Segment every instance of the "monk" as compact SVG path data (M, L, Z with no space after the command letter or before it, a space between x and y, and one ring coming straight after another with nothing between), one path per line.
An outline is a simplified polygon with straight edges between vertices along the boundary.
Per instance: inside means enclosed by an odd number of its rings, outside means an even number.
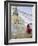
M32 28L31 30L29 23L27 26L27 33L31 34L30 33L32 32Z

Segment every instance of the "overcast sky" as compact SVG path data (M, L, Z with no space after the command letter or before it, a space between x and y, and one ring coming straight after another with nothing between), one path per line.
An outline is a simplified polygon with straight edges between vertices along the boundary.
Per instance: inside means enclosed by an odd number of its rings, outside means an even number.
M32 7L17 7L18 11L19 11L19 10L24 12L28 14L32 14Z

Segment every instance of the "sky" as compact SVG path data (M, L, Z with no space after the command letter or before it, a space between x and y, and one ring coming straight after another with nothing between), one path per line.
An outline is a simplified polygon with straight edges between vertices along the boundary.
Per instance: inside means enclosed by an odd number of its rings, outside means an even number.
M17 7L18 11L19 11L19 10L28 14L32 14L32 7Z

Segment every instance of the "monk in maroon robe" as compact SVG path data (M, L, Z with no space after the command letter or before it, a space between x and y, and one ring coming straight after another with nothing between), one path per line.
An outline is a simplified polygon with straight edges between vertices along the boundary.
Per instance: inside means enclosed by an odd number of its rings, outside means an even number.
M32 32L32 28L31 30L29 23L27 26L27 33L31 34L30 33Z

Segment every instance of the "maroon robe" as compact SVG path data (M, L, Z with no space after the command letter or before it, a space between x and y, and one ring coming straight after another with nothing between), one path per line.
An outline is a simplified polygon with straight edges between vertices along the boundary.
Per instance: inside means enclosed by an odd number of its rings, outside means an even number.
M29 23L27 26L27 33L31 34L30 33L32 32L32 28L31 30Z

